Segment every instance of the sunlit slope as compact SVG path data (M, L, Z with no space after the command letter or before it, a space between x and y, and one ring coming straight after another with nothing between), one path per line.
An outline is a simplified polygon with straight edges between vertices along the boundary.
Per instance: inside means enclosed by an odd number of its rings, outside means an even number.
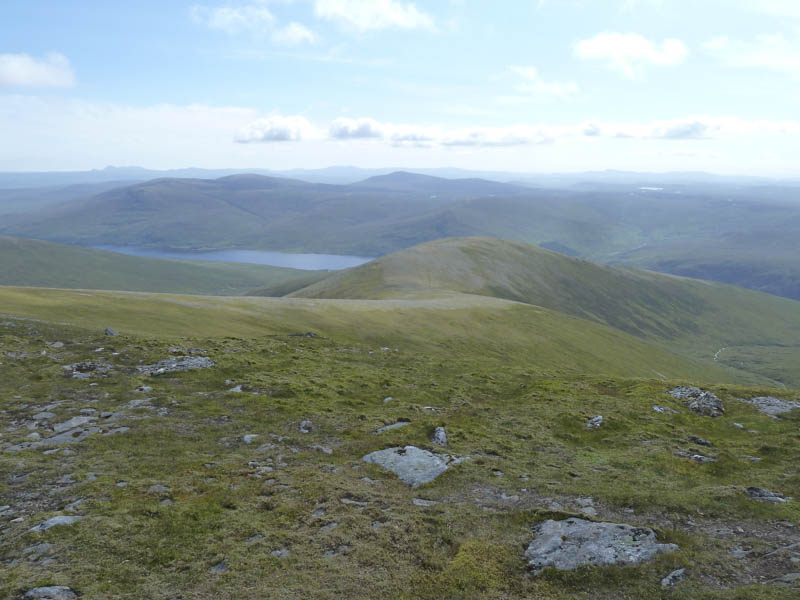
M72 288L82 288L226 295L231 294L237 295L256 287L271 286L289 290L317 281L326 276L328 272L299 270L259 265L153 259L34 240L0 236L0 285L15 285Z
M458 294L437 299L419 300L326 300L184 296L177 295L0 287L0 304L3 314L102 329L107 325L123 332L162 336L256 337L266 335L312 332L345 343L369 344L378 352L394 348L420 352L447 361L456 356L472 356L501 365L518 364L537 372L601 373L638 377L691 379L699 381L732 381L764 383L767 379L740 373L708 362L685 358L614 329L541 308L499 299Z
M611 326L641 338L659 342L688 355L711 358L722 347L781 347L800 360L800 302L793 301L732 286L630 269L605 266L566 256L527 244L488 238L452 238L427 243L386 256L356 268L341 272L328 279L293 293L299 297L336 298L381 298L435 295L444 291L484 295L509 299L544 307ZM780 381L791 383L797 376L787 369ZM755 363L746 367L762 368Z

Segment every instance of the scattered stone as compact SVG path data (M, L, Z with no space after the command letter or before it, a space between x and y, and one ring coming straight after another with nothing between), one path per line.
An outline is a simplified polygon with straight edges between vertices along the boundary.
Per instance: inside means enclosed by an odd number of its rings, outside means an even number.
M116 487L123 488L128 486L128 482L124 481L120 481L120 482L115 483Z
M340 502L346 505L354 506L358 508L363 508L367 506L369 502L354 499L349 497L344 497L340 499Z
M64 347L64 343L59 341L58 341L48 344L50 348L57 349L63 348Z
M771 583L785 587L800 587L800 572L792 572L794 573L789 573L771 581Z
M661 580L661 588L667 588L672 587L684 579L685 575L685 569L681 568L674 571L670 573Z
M759 501L776 504L782 504L791 500L791 498L787 498L782 494L757 487L747 487L747 495L752 499Z
M713 393L701 390L700 388L683 386L675 388L669 391L670 395L679 400L685 401L688 408L701 415L712 417L720 417L724 412L724 408L721 400Z
M745 429L745 426L742 424L734 421L733 426L740 429Z
M51 412L44 411L34 414L32 418L37 421L42 420L50 420L56 417L56 414Z
M27 591L23 596L23 600L74 600L79 596L70 588L66 586L47 586L45 587L38 587Z
M661 414L679 414L679 411L666 406L658 405L652 405L653 410Z
M81 516L57 516L49 519L29 529L29 532L47 531L50 528L58 526L65 526L72 525L84 517Z
M247 434L242 437L242 441L246 444L252 444L255 439L259 437L258 434Z
M106 431L103 435L109 436L124 433L130 430L130 428L126 426L123 426L115 428Z
M156 484L149 487L147 492L152 493L166 493L170 492L170 488L161 484Z
M282 548L277 550L273 550L270 554L274 557L281 559L286 558L290 555L290 551L286 548Z
M76 416L64 422L53 425L53 431L56 433L60 433L80 427L91 423L96 419L86 416Z
M493 468L492 473L495 477L501 478L505 475L503 471L499 469L494 469Z
M587 421L586 425L586 429L591 431L596 430L600 428L603 422L604 418L602 415L598 415L593 417Z
M29 434L24 438L27 440L35 442L40 440L42 435L37 432L33 432Z
M332 550L327 550L324 554L325 557L332 557L336 556L340 554L344 554L348 553L351 549L350 545L341 544L336 549Z
M136 388L134 391L140 393L147 393L151 392L153 388L150 386L143 385Z
M234 393L239 393L243 392L243 389L241 384L239 385L238 385L229 389L228 391Z
M76 379L88 379L95 375L107 375L112 367L112 364L85 361L65 366L63 368L66 373L66 376Z
M428 507L433 506L439 503L436 501L428 500L419 498L415 498L411 501L413 505L423 507Z
M145 375L156 376L172 373L213 367L216 364L210 359L203 356L188 356L179 358L170 358L162 360L154 364L138 366L136 368L138 372Z
M717 459L700 454L696 453L681 451L680 450L675 452L675 455L683 458L687 458L699 463L704 464L709 463L716 462Z
M313 429L313 423L309 420L305 419L300 422L299 429L300 432L305 434L310 433Z
M673 544L661 544L656 541L655 533L649 528L617 523L597 523L575 518L571 518L561 521L547 520L533 527L536 537L527 548L525 555L535 575L547 566L562 570L572 570L585 565L633 565L649 560L661 553L676 551L678 547Z
M209 573L214 574L222 574L228 571L229 567L224 559L213 566L209 569Z
M79 499L75 501L66 506L64 509L67 512L76 512L78 511L78 507L84 503L86 501L83 499Z
M393 399L394 398L390 396L383 398L383 403L387 403L392 401Z
M774 418L779 418L779 415L790 412L795 409L800 407L800 402L788 401L773 397L756 397L749 400L742 401L752 404L760 412Z
M249 545L264 539L265 536L261 534L256 534L252 536L245 540L245 544Z
M435 429L431 439L431 442L435 445L445 447L447 446L447 437L445 429L443 426L440 426Z
M712 447L713 445L712 443L706 440L696 436L692 435L689 435L691 436L688 436L688 440L699 445L707 447Z
M748 455L742 455L738 457L751 462L758 463L756 462L761 462L761 458L756 457Z
M375 434L379 434L387 431L399 428L404 427L411 424L410 419L399 419L398 421L392 424L386 425L379 428L375 431Z
M23 550L23 556L27 556L33 554L41 556L42 555L51 553L55 547L51 544L47 543L40 543L28 547Z
M328 531L338 527L338 522L334 521L320 527L320 531Z
M316 444L309 447L312 449L315 450L327 455L332 455L333 451L333 449L327 446L325 446Z
M445 454L437 454L412 446L395 447L373 452L363 457L364 462L376 464L392 472L409 485L416 487L434 480L446 470L449 465L456 464L462 460Z
M118 332L110 327L106 327L104 333L107 336L117 336Z

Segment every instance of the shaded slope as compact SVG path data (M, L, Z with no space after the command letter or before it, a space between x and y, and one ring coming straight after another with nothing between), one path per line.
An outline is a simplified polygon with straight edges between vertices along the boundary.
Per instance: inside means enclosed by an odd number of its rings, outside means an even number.
M324 281L295 292L294 296L325 298L378 298L429 295L445 292L457 292L505 298L544 307L611 326L642 338L657 341L688 355L712 357L719 348L727 346L776 346L794 348L800 358L800 303L727 285L682 278L645 271L605 266L562 255L528 244L485 238L455 238L426 243L339 273Z
M0 285L20 285L50 287L93 289L116 289L120 290L210 294L241 294L256 287L278 285L282 289L289 290L318 281L330 273L319 271L307 271L259 265L212 262L169 260L130 256L106 251L67 246L41 241L0 236Z

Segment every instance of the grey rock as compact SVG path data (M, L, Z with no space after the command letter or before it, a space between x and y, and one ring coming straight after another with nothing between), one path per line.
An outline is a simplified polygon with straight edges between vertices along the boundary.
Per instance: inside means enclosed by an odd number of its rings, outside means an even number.
M702 438L693 435L689 435L691 436L688 436L688 440L699 445L707 447L712 447L713 445L712 443Z
M27 591L23 596L23 600L74 600L79 596L70 588L66 586L47 586L45 587L38 587Z
M148 492L153 493L166 493L170 491L170 488L161 484L156 484L154 485L153 485L148 488Z
M270 554L274 557L282 559L282 558L286 558L290 555L290 551L286 548L282 548L277 550L273 550Z
M256 534L252 536L245 540L245 544L249 545L264 539L265 536L261 534Z
M76 416L64 422L56 424L52 427L55 433L60 433L90 424L95 420L93 417L85 416Z
M439 503L436 501L428 500L420 498L415 498L411 501L413 505L421 507L428 507L433 506Z
M774 418L779 418L779 415L790 412L795 409L800 407L800 402L788 401L773 397L756 397L749 400L743 400L753 405L760 412Z
M60 526L70 526L84 517L78 516L55 516L35 526L28 531L32 532L45 531L53 527Z
M240 384L229 389L228 391L234 393L242 393L243 391L242 385Z
M228 571L229 568L225 560L223 560L213 566L209 569L209 573L214 574L222 574Z
M394 398L390 396L383 398L383 403L387 403L392 401L393 399Z
M325 515L325 511L324 509L320 507L321 508L316 508L312 513L312 517L318 518L323 516Z
M106 327L104 333L107 336L117 336L118 332L110 327Z
M64 343L59 341L54 342L49 344L50 347L55 349L59 349L64 347Z
M398 476L403 481L412 487L416 487L434 480L446 470L450 464L455 464L456 459L446 454L437 454L412 446L396 447L373 452L363 457L364 462L376 464Z
M24 437L26 438L24 439L34 442L39 441L41 438L41 434L37 432L33 432Z
M215 364L211 359L201 356L186 356L178 358L170 358L162 360L154 364L138 366L136 368L139 373L152 376L157 376L172 373L213 367Z
M32 418L37 421L42 420L50 420L56 417L56 414L48 411L45 411L34 414Z
M524 554L535 574L548 567L564 570L572 570L585 565L595 566L610 565L633 565L649 560L662 553L675 551L679 548L673 544L659 544L652 529L644 527L636 527L626 524L602 522L598 523L576 518L571 518L561 521L547 520L533 527L536 536Z
M143 386L136 387L134 391L140 393L147 393L151 392L153 388L150 386L143 385Z
M685 575L685 569L681 568L674 571L670 573L661 580L661 588L667 588L672 587L684 579Z
M30 554L41 555L48 554L52 552L55 548L52 544L46 543L41 543L33 545L26 547L23 551L23 556L32 555Z
M410 420L406 419L401 419L396 422L392 424L386 425L379 428L375 431L376 435L387 431L404 427L411 424Z
M791 498L787 498L782 494L774 492L758 487L747 487L747 495L752 499L759 501L776 504L782 504L791 500Z
M339 526L338 522L334 521L329 523L328 523L320 528L320 531L329 531Z
M705 416L716 417L721 416L724 412L724 408L721 400L714 394L710 392L704 391L696 387L688 387L684 386L675 388L669 391L670 395L679 400L684 401L689 409L697 413Z
M86 501L83 499L79 499L67 505L64 509L67 512L77 512L79 507Z
M124 433L130 430L130 428L126 426L121 426L123 427L117 427L109 430L104 433L103 435L109 436Z
M431 441L434 445L445 447L447 446L447 437L445 429L443 426L438 426L434 431Z
M679 414L679 411L666 406L658 405L653 405L652 407L654 411L663 414Z
M65 366L63 368L66 372L66 376L77 379L89 379L95 374L106 375L113 366L111 364L95 362L85 361Z
M771 582L777 585L785 587L800 587L800 572L792 572L784 575L776 579Z
M602 425L604 418L602 415L598 415L593 417L587 421L585 428L590 431L599 429Z
M310 433L313 429L313 423L309 420L305 419L300 422L299 429L300 432L305 434Z
M242 441L246 444L252 444L255 439L259 437L258 434L247 434L242 437Z

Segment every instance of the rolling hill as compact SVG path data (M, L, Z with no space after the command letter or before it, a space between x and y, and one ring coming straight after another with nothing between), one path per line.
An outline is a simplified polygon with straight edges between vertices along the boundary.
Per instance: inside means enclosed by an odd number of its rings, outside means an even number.
M613 327L641 338L657 342L689 356L712 358L722 348L760 348L761 357L775 351L794 356L800 361L800 303L727 285L672 276L646 271L606 266L559 254L532 245L489 238L458 238L438 240L395 253L345 271L294 293L295 297L328 298L371 298L434 297L439 294L453 292L497 297L543 307ZM784 383L800 383L795 370L787 368L780 378ZM761 365L754 363L747 366L755 372L764 372Z
M0 236L0 285L13 286L35 286L61 288L100 289L226 295L238 295L257 287L276 286L276 290L286 293L320 280L331 273L324 271L308 271L251 264L171 260L136 257L105 251L51 243L42 241Z
M399 172L372 177L356 184L328 185L257 175L237 175L215 179L159 179L116 189L33 212L3 217L0 233L81 245L116 245L186 249L240 248L378 256L443 237L486 236L527 242L599 262L648 268L687 276L700 276L800 300L800 265L795 248L800 229L800 186L760 181L746 183L735 180L663 179L662 186L642 185L651 179L630 177L550 189L534 188L476 179L445 179L427 175Z

